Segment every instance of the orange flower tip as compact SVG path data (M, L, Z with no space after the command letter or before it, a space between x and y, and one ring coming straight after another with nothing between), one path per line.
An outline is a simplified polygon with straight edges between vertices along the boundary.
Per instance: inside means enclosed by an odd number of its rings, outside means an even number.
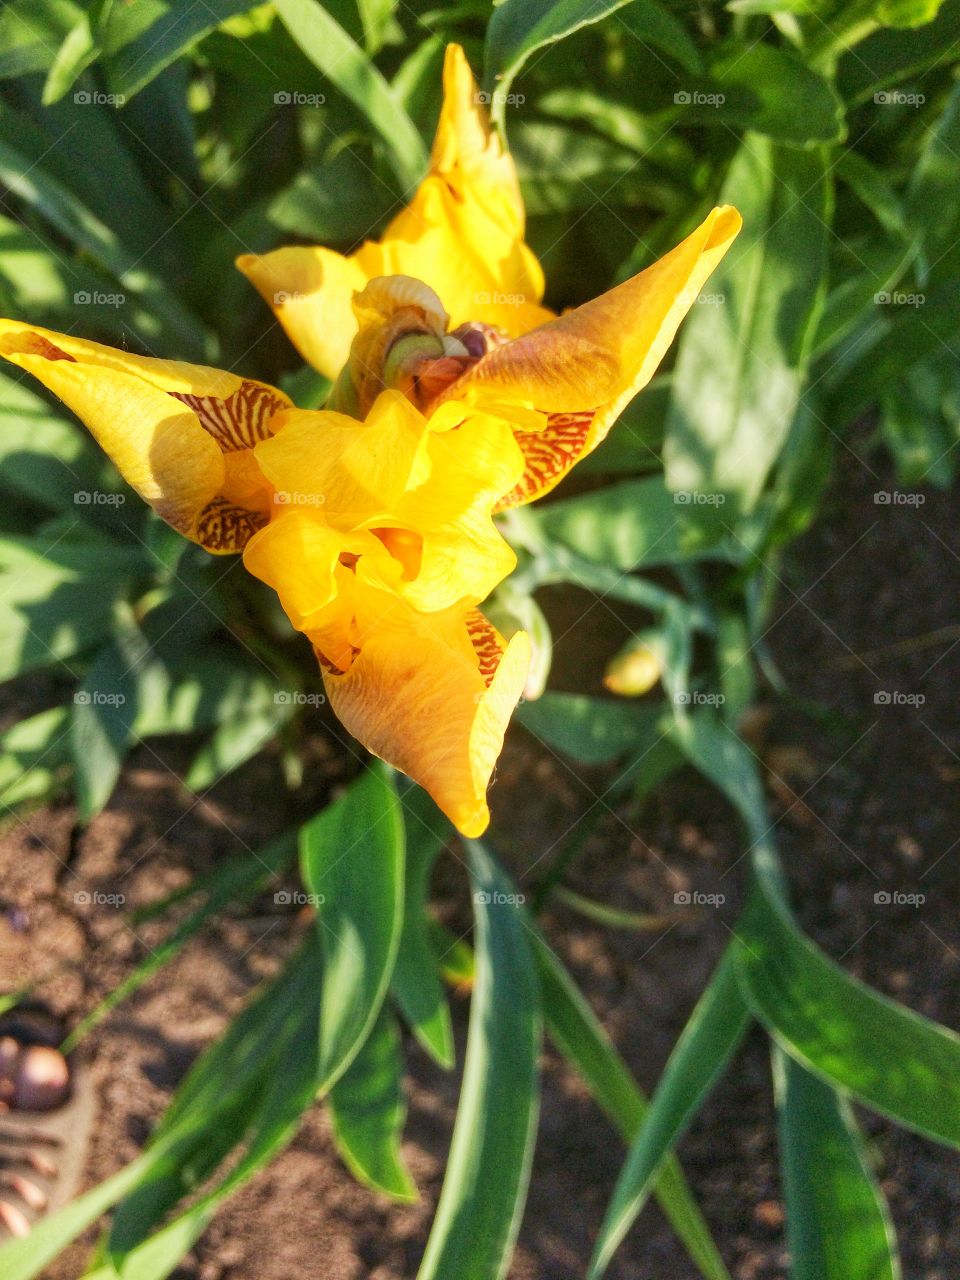
M730 241L737 236L742 228L742 216L734 206L728 205L716 206L712 213L713 222L710 226L705 248L710 249L721 245Z
M465 807L448 815L461 835L468 839L476 839L483 835L489 826L490 814L487 804L483 803L479 808L473 809Z

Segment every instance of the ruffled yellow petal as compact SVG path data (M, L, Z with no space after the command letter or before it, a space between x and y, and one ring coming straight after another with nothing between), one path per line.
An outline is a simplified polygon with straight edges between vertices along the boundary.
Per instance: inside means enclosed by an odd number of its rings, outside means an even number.
M352 306L353 293L364 288L370 276L355 257L346 257L325 247L284 247L263 255L244 254L235 263L270 306L292 342L305 360L331 380L335 379L347 361L357 325Z
M0 355L32 374L81 418L128 482L170 525L215 553L240 551L249 536L268 519L271 490L252 462L250 447L268 435L272 414L290 404L286 396L270 386L215 369L136 356L104 346L18 322L0 320Z
M409 205L391 221L381 241L368 241L347 257L320 247L284 248L263 255L242 255L236 263L269 304L304 359L334 380L346 362L357 324L350 305L352 294L376 276L406 275L425 282L438 294L454 326L477 319L517 336L548 320L553 314L540 305L544 287L542 269L524 241L524 211L513 161L490 130L477 88L460 45L449 45L446 52L443 77L444 98L429 170Z
M285 503L319 508L328 522L346 530L394 509L409 483L416 480L416 469L426 426L423 416L398 392L386 392L378 400L364 422L330 411L290 410L274 418L275 435L256 446L255 455L259 466Z
M409 488L395 508L396 523L420 534L421 550L416 573L398 587L405 599L421 610L441 609L462 601L481 602L516 566L516 557L493 523L491 514L499 496L515 485L523 472L523 457L506 422L478 414L451 431L431 432L425 440L425 458L430 471L422 484Z
M648 269L596 299L487 354L451 388L446 397L514 417L518 443L526 456L526 472L520 484L502 500L502 508L532 501L552 489L578 460L597 447L626 404L647 384L663 358L683 318L742 226L739 213L730 206L716 208L693 234ZM525 430L523 415L532 407L548 416L545 430ZM509 403L518 405L517 415L510 415Z
M527 634L518 631L508 646L478 610L420 614L383 593L368 591L361 621L358 653L344 675L323 674L332 709L352 735L376 755L407 774L428 791L438 805L464 835L475 838L484 832L489 820L486 793L511 713L522 693L531 655Z

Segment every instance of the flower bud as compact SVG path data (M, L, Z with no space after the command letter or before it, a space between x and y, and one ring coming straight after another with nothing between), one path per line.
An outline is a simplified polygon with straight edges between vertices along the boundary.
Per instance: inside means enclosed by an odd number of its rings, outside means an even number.
M664 638L658 630L650 629L634 636L607 665L603 682L606 688L619 696L636 697L645 694L656 685L664 670L666 649Z

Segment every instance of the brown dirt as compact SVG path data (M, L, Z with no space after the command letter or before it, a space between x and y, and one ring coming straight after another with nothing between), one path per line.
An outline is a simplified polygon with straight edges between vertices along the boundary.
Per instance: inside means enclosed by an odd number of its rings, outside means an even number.
M764 737L772 766L771 811L803 924L825 949L859 977L949 1026L960 1026L956 781L960 773L960 739L954 695L960 646L952 632L960 580L960 538L951 519L955 496L928 494L924 506L874 506L872 494L893 482L843 452L825 516L778 570L783 581L780 615L767 640L793 692L771 717ZM296 812L289 812L273 762L258 760L196 804L176 782L188 756L181 746L137 751L107 812L77 838L70 807L49 807L8 828L0 846L1 883L0 968L5 989L70 961L43 992L56 1012L73 1021L122 978L163 932L154 925L129 931L114 905L77 903L76 892L123 893L126 908L155 900L215 863L305 815L354 768L348 755L328 750ZM660 788L637 821L601 802L602 818L571 875L572 885L610 904L641 911L670 910L678 887L726 894L724 906L657 935L605 931L560 906L547 912L545 927L644 1086L651 1089L736 920L741 880L739 835L720 799L686 772ZM401 1208L356 1186L336 1157L323 1111L312 1113L289 1150L230 1203L177 1274L178 1280L395 1280L414 1276L438 1190L456 1102L457 1080L440 1072L409 1042L410 1114L404 1151L423 1194L418 1204ZM277 970L307 922L276 907L269 896L248 912L216 922L93 1035L89 1065L100 1096L100 1116L86 1162L87 1184L111 1173L136 1153L196 1053L223 1028L254 983ZM781 1280L787 1270L766 1041L756 1030L680 1148L684 1166L736 1280ZM622 1158L620 1144L575 1077L548 1050L541 1123L529 1203L511 1280L573 1280L581 1274ZM959 1157L863 1113L899 1230L906 1274L912 1280L945 1280L960 1273ZM603 773L580 773L515 728L503 761L494 806L503 852L523 884L535 882L543 854L604 791ZM692 1280L695 1274L655 1206L646 1210L610 1270L611 1280ZM618 643L601 605L563 642L569 666ZM466 920L463 876L451 857L437 873L436 898L452 921ZM877 888L926 894L920 908L876 905ZM48 1271L49 1280L71 1280L81 1271L79 1246ZM923 706L874 704L876 690L924 694ZM454 999L461 1057L468 1005Z

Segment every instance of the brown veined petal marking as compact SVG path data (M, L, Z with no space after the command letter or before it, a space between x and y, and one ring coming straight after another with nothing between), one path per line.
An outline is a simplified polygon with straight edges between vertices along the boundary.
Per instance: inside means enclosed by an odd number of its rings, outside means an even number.
M268 523L269 515L234 503L220 496L210 501L198 515L195 538L206 550L219 553L237 553L242 551L250 537Z
M494 626L479 609L473 609L467 614L466 623L468 634L478 660L480 673L485 685L489 688L498 668L506 646L502 638Z
M497 503L497 510L508 509L531 501L550 485L555 478L566 473L577 461L584 450L596 410L586 410L581 412L549 414L546 427L540 432L515 431L515 439L525 458L524 475L516 486Z
M203 427L226 453L252 447L270 436L269 423L274 413L289 407L289 403L272 392L269 388L246 379L228 399L178 392L167 393L194 411Z

